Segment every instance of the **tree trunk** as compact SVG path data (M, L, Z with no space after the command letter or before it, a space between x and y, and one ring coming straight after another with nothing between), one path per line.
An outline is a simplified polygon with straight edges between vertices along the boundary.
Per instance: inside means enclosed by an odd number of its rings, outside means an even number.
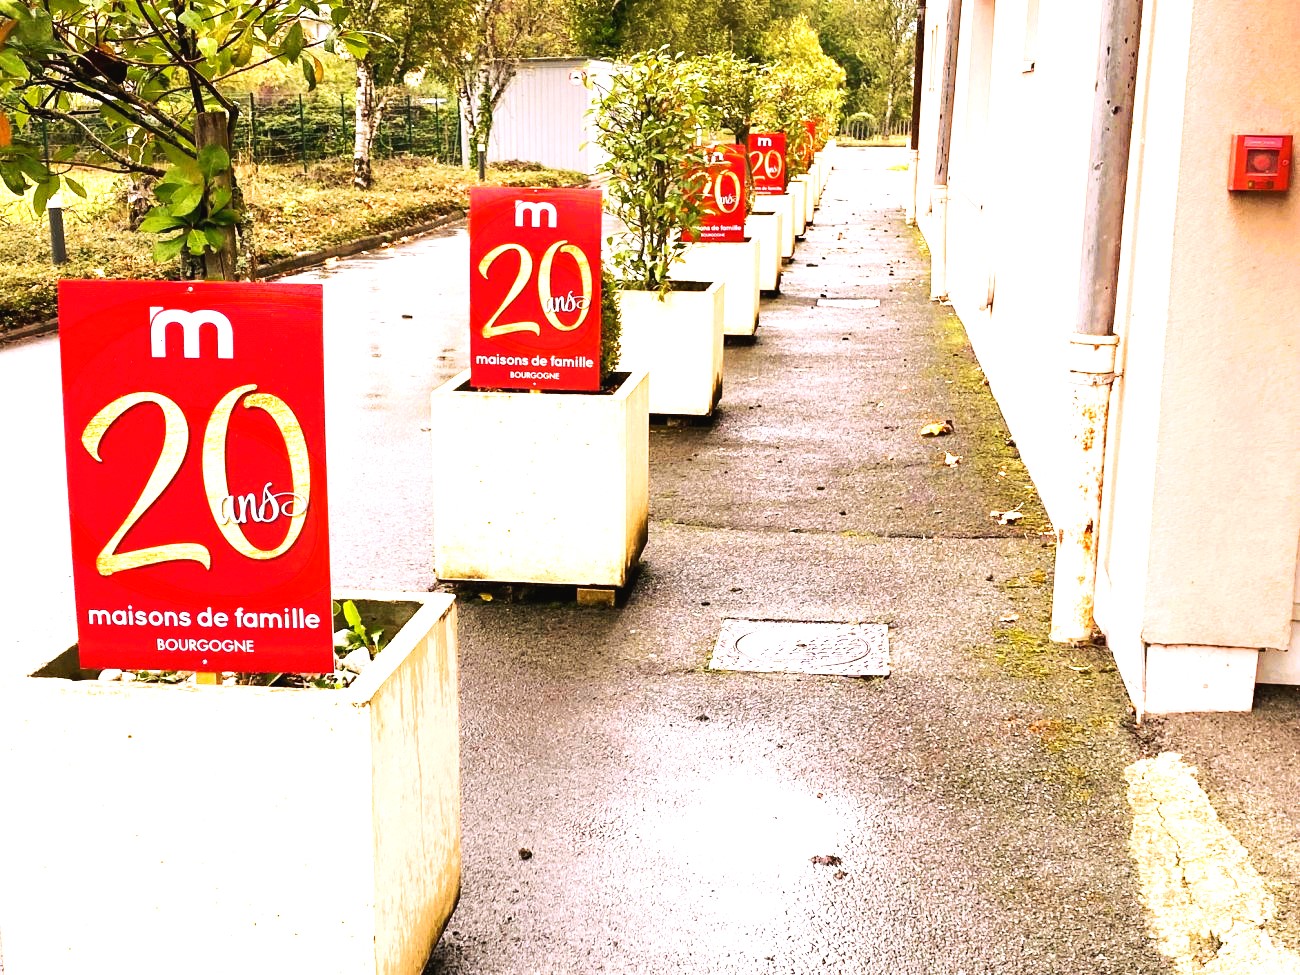
M360 59L356 61L357 71L354 124L353 183L357 188L368 189L372 184L371 150L382 119L383 103L376 95L372 67L367 59Z
M236 266L236 240L234 228L223 228L224 243L216 250L208 249L203 255L204 275L208 280L220 280L233 281L237 279ZM229 153L229 140L228 119L225 112L201 112L197 117L195 129L195 143L198 150L210 145L220 145ZM214 188L225 188L234 192L233 166L213 178L210 185Z
M154 204L153 189L157 178L146 174L131 174L127 190L128 228L133 231L137 230L140 223Z

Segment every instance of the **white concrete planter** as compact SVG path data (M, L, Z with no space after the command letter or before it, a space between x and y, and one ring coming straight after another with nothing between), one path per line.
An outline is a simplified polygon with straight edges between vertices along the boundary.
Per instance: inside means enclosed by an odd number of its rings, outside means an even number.
M662 301L658 293L623 289L619 294L623 325L620 368L650 372L649 413L685 416L711 416L722 391L724 282L711 282L705 290L673 290Z
M229 975L233 972L310 972L321 975L419 975L460 896L461 847L456 619L453 598L443 594L354 594L368 624L381 626L393 639L349 688L339 690L102 682L78 668L75 650L66 651L36 673L0 684L0 778L6 798L0 810L0 921L5 975L84 975L89 972L121 972L133 975Z
M754 336L758 324L760 293L760 244L754 238L738 242L697 242L688 246L681 262L673 267L672 275L674 279L693 281L720 281L725 283L723 309L723 335Z
M439 579L623 587L638 560L647 538L649 381L643 371L630 376L612 394L500 392L468 389L468 370L441 385L431 396L432 427L436 432L433 463L434 570Z
M759 248L759 283L760 293L775 294L779 292L782 269L781 250L782 246L783 214L779 213L752 213L746 218L745 229L746 236L756 241Z
M813 172L816 182L816 194L815 201L817 206L820 207L821 200L824 193L828 175L828 171L825 159L825 149L815 154L812 173Z
M803 239L808 221L808 182L806 176L792 177L787 186L787 194L792 198L794 211L794 227L796 239Z
M805 226L814 223L815 211L815 187L813 179L808 173L794 177L791 181L791 186L802 185L803 189L802 199L804 207L803 216ZM796 191L796 199L800 195Z
M793 259L796 237L796 217L795 202L790 193L772 195L755 195L753 205L753 213L775 213L781 216L781 244L780 255L783 260Z

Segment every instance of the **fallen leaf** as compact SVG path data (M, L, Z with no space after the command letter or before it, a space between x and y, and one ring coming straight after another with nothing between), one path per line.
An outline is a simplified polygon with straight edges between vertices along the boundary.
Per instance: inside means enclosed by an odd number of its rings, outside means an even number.
M485 602L489 602L493 601L493 597L491 593L481 592L478 595L481 600Z
M954 427L951 420L943 420L930 423L922 427L919 432L920 436L925 437L934 437L948 435L954 432Z
M528 848L520 848L518 851L519 858L524 861L530 860L533 856L533 852Z
M1079 666L1070 665L1069 669L1082 674L1091 672L1091 667L1087 665Z
M1024 516L1021 512L1012 510L1002 513L999 519L1000 525L1012 525L1021 520Z
M809 861L816 865L820 865L833 866L837 867L841 865L842 861L840 857L833 855L819 855L811 858Z
M839 880L845 879L848 875L846 871L842 870L837 870L834 875L834 879Z
M954 468L960 464L962 457L949 452L945 452L944 462L946 466Z
M1007 624L1016 622L1020 619L1017 613L1010 613L999 618L998 622L1000 623Z

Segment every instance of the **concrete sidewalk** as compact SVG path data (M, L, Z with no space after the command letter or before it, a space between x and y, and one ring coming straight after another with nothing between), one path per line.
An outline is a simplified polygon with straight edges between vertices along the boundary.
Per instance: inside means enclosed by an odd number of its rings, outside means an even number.
M1053 650L1045 641L1052 549L1043 514L955 318L929 302L925 260L901 216L904 153L846 150L778 299L764 303L757 344L728 348L722 413L711 427L652 430L651 532L642 572L625 606L614 612L466 597L461 608L465 864L463 897L429 973L739 972L950 973L1152 973L1172 970L1149 940L1129 854L1125 769L1140 756L1122 689L1104 650ZM895 670L886 680L712 673L706 663L724 616L888 622ZM880 308L817 309L820 296L879 298ZM917 435L922 424L950 418L956 433L934 441ZM1025 518L1002 528L989 513L1019 507Z
M846 149L777 300L764 302L757 344L728 348L721 414L710 427L651 428L651 530L642 571L624 606L610 612L559 601L461 600L464 882L461 901L427 975L832 972L890 975L1097 975L1300 971L1248 961L1225 963L1226 939L1199 925L1192 873L1221 875L1234 890L1264 890L1234 928L1300 947L1300 781L1300 691L1269 687L1251 715L1177 717L1136 727L1106 650L1053 648L1046 640L1053 551L1047 523L957 319L928 300L927 258L902 220L905 151ZM467 363L467 243L463 228L299 276L324 281L333 576L337 587L432 588L428 391ZM0 504L15 513L0 571L9 616L46 624L12 627L0 656L0 672L22 672L74 638L55 335L0 352L0 454L22 460L20 475L0 480ZM706 663L725 616L888 623L894 671L887 679L853 679L709 672ZM1130 807L1128 776L1147 775L1142 758L1169 748L1184 753L1244 850L1213 833L1212 809L1193 825ZM880 307L816 308L821 296L879 299ZM923 440L921 426L951 419L952 435ZM999 526L990 511L1021 511L1017 525ZM1168 910L1146 911L1143 884ZM1170 935L1175 914L1194 928Z

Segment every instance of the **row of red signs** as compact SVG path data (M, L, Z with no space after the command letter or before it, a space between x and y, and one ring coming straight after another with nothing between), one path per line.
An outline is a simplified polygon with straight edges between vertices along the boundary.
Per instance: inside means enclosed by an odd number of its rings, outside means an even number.
M333 670L325 449L322 291L320 285L199 282L64 281L60 283L59 308L68 486L80 656L82 666L172 670L321 673ZM470 385L493 389L596 390L600 379L602 193L596 189L537 190L485 187L470 191ZM785 189L785 135L751 134L748 147L716 145L698 178L704 213L696 241L743 240L748 167L759 194Z

